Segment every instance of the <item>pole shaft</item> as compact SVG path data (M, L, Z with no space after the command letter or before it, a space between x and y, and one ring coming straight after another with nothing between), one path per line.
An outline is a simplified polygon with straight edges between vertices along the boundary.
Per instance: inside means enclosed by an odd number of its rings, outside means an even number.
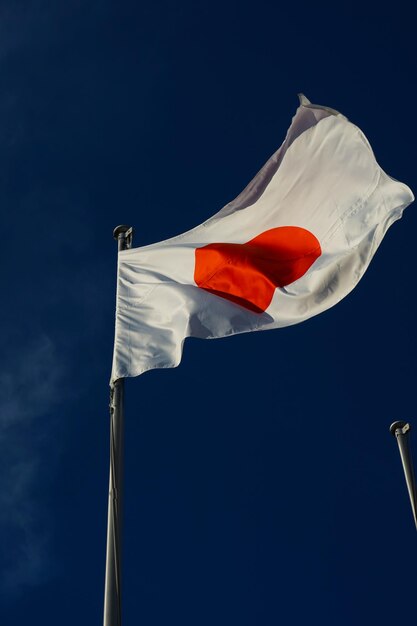
M391 432L396 438L400 454L409 497L416 529L417 529L417 494L416 483L413 464L409 444L409 436L410 426L408 423L401 421L397 421L392 424L390 428Z
M411 456L409 446L408 435L400 435L396 437L399 449L409 496L414 519L417 528L416 506L415 497L416 499L415 488L415 480L413 468L411 461Z
M119 379L111 384L110 395L110 465L106 560L103 626L121 626L121 582L122 512L123 480L124 417L124 379ZM120 226L114 230L114 235L118 242L118 252L131 247L132 230L124 226Z

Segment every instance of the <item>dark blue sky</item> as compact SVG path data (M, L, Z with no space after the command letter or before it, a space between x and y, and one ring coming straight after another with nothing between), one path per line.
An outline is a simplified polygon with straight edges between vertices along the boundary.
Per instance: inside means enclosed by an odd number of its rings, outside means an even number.
M2 211L0 429L0 620L2 626L100 624L102 617L108 477L108 383L112 357L116 251L111 229L121 222L134 225L136 246L167 238L202 222L238 194L283 139L302 90L312 101L338 109L364 130L383 169L416 190L416 78L415 21L407 2L377 3L180 2L35 1L0 3L0 199ZM414 618L417 542L395 442L387 429L396 418L416 423L415 238L417 223L413 204L387 235L359 286L338 306L300 326L215 341L187 340L182 365L174 370L154 371L127 382L124 547L124 624L200 626L297 626L317 621L322 626L358 626L403 624Z

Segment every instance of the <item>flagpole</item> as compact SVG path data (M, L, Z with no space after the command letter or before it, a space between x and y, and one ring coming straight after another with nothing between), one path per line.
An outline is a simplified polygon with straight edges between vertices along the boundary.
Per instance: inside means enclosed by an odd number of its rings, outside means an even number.
M409 444L409 440L410 424L403 421L395 421L390 427L391 434L396 438L398 445L409 495L414 520L417 530L417 494L415 477Z
M123 450L124 428L124 379L120 378L112 383L110 389L110 465L109 488L106 562L103 626L121 626L121 535L122 513L123 479ZM114 229L113 235L118 243L118 252L130 248L132 243L132 227L121 225Z

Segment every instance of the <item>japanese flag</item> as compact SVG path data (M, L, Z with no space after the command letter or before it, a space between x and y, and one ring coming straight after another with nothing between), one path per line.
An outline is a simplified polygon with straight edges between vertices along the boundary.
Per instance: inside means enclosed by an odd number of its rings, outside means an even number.
M174 367L180 363L184 339L189 336L204 338L218 338L245 332L279 328L302 322L336 304L352 290L364 273L389 226L401 216L403 209L415 198L407 186L389 177L379 166L364 134L337 111L312 104L303 95L283 144L238 197L205 222L188 232L159 243L119 252L115 343L112 379L138 375L150 369Z

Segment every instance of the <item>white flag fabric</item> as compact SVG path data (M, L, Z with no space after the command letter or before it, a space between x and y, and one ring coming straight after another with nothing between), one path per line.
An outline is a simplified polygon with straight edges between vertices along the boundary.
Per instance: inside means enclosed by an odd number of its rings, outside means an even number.
M364 133L337 111L312 104L303 95L283 144L238 197L201 225L185 233L159 243L119 252L115 342L112 379L138 375L153 368L176 367L180 361L185 337L218 338L250 331L274 329L299 323L333 306L351 291L363 275L389 226L401 216L403 209L415 198L407 186L389 177L379 166Z

